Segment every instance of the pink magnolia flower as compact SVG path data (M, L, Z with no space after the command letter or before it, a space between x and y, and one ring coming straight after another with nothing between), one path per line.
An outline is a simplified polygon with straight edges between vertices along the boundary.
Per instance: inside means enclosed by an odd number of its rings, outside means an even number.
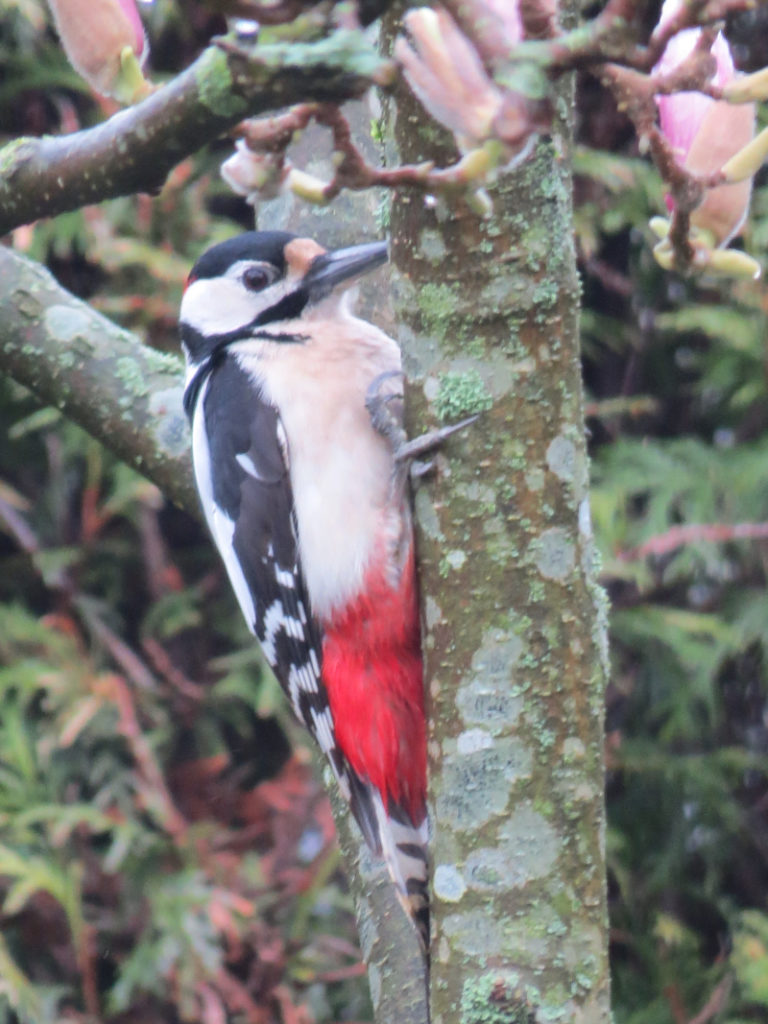
M680 166L695 174L707 175L720 170L726 162L752 140L755 130L755 104L732 104L714 99L699 92L687 91L656 97L661 131L670 143ZM748 211L751 191L751 179L709 189L690 219L695 226L709 233L716 245L724 246L742 227ZM654 70L657 75L667 75L680 68L691 55L699 42L702 29L690 28L674 34ZM712 84L723 88L737 76L728 44L722 33L718 33L710 51L716 62L716 68L711 80ZM659 25L664 26L678 11L686 0L665 0ZM674 202L669 197L667 203L671 211Z
M149 89L140 71L148 53L148 42L134 0L48 0L63 47L72 66L96 91L124 102L132 102Z

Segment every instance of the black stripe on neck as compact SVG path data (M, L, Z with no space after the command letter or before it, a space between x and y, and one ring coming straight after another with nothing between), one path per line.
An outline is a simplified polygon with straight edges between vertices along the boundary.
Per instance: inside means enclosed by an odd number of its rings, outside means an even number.
M214 353L199 365L191 379L185 388L183 395L183 408L190 422L192 422L195 407L201 390L205 381L220 360L218 352Z
M226 335L221 335L216 341L208 357L198 366L189 382L185 388L183 396L183 408L191 423L194 414L194 410L202 387L208 377L224 359L228 347L240 341L262 340L285 344L302 344L308 340L308 336L287 332L272 332L265 330L258 330L250 334L244 334L239 330Z

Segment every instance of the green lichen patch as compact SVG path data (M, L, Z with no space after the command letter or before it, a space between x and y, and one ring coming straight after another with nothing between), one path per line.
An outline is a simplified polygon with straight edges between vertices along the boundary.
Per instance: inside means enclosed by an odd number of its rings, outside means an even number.
M167 373L173 375L182 377L183 373L183 363L180 357L173 353L161 352L155 349L147 347L144 351L144 357L147 370L153 374Z
M457 749L460 754L466 754L493 747L494 741L490 733L485 730L478 728L463 731L457 738Z
M195 72L199 90L200 102L211 111L225 117L245 113L246 105L242 97L238 96L234 90L234 81L227 57L223 51L215 48L210 48L203 59L196 64Z
M490 847L482 847L471 852L466 861L465 868L465 873L469 887L476 891L494 893L508 890L513 887L509 869L511 860L508 850Z
M44 316L44 323L46 331L54 338L64 344L69 344L76 338L85 336L92 328L92 320L85 310L72 305L57 304L47 307Z
M493 971L475 978L468 978L465 982L462 991L460 1024L537 1024L538 1020L534 1001L520 982L519 976L515 972L507 971Z
M456 295L451 286L443 283L426 283L418 290L417 299L424 332L442 339L449 326L455 325L458 312Z
M0 149L0 176L5 177L10 176L17 165L27 158L26 150L33 151L40 140L23 136L8 143Z
M572 573L575 565L575 546L568 532L560 527L554 527L544 531L534 543L535 552L534 556L535 562L542 576L551 579L564 580Z
M159 443L164 450L172 455L180 455L189 448L189 434L187 420L183 410L182 401L182 391L181 387L176 387L153 392L149 398L148 411L156 426L156 433Z
M434 505L427 491L422 488L415 493L414 502L417 518L421 528L427 536L434 540L442 542L444 537Z
M420 249L425 258L432 263L436 263L442 260L446 256L447 250L442 234L438 231L433 229L424 229L420 236Z
M528 747L512 736L493 740L493 745L479 748L459 749L458 741L448 742L453 749L446 754L440 788L436 796L437 814L441 821L461 829L480 826L506 811L511 790L517 782L531 776L532 756Z
M428 630L432 630L443 618L443 614L439 605L431 595L427 595L425 599L425 617Z
M467 556L465 552L460 549L457 549L447 552L441 561L439 569L441 577L445 577L452 571L457 571L461 569L467 560Z
M258 47L255 58L262 66L274 68L296 67L302 69L326 67L331 70L353 74L373 79L386 70L387 65L367 41L364 33L356 29L338 29L326 37L315 41L295 40L269 42Z
M501 685L497 686L481 678L462 686L457 697L457 704L464 720L469 723L483 723L491 732L504 730L518 718L524 706L523 698L510 692L509 687L510 683L501 681Z
M523 886L535 879L546 877L555 865L559 854L561 838L555 829L544 816L528 801L518 806L499 828L500 843L508 849L515 849L515 859L510 862L508 877L510 886Z
M433 893L436 898L448 902L459 902L466 891L467 887L462 875L454 865L446 864L440 864L435 869L433 881Z
M504 942L500 924L489 917L485 909L475 909L466 912L448 915L443 921L443 929L453 946L469 956L498 956Z
M500 629L492 628L487 631L473 656L471 665L472 673L460 686L457 696L457 705L465 723L484 727L492 735L507 729L516 722L523 708L523 698L511 692L514 669L524 652L524 644L518 635Z
M139 363L133 357L123 356L116 361L116 373L126 392L119 402L123 406L129 405L137 398L144 398L149 392L149 386Z
M441 422L449 422L470 415L478 414L491 408L493 400L480 374L474 368L460 373L451 371L440 375L438 389L434 404L437 415Z
M550 443L547 449L546 456L549 468L562 482L574 483L577 467L577 452L573 441L562 435L558 435Z

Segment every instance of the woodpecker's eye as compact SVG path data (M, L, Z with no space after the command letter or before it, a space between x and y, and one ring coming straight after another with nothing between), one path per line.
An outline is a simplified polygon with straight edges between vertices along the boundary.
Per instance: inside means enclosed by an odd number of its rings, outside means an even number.
M252 266L245 269L242 276L242 281L246 288L255 292L262 290L272 279L270 273L265 267L256 266Z

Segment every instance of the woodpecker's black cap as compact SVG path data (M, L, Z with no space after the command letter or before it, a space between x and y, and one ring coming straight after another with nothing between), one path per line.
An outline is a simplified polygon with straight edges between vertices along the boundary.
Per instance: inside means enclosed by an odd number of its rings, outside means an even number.
M328 252L311 240L283 231L254 231L244 233L212 247L203 254L194 265L188 279L188 283L198 280L214 278L224 274L234 264L241 261L260 261L274 266L282 277L289 268L302 280L302 286L310 301L318 301L331 292L338 284L370 271L383 264L388 258L386 242L373 242Z
M189 275L189 282L196 280L216 277L222 275L232 265L242 260L253 260L267 262L276 267L282 275L285 271L286 266L285 247L298 236L289 232L281 231L254 231L243 233L209 248L195 263Z

